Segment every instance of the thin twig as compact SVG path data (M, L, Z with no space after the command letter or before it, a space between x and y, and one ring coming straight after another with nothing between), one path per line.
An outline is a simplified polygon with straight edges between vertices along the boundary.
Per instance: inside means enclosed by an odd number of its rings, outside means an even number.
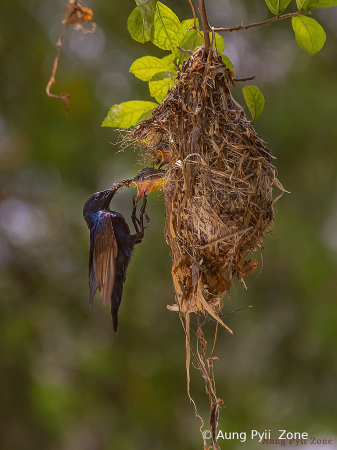
M233 78L233 81L237 81L242 82L253 80L256 78L256 74L255 76L243 78Z
M93 18L93 11L82 3L81 0L68 0L65 10L64 18L62 22L66 24L64 29L61 35L56 44L57 48L57 52L54 61L53 65L52 74L48 83L46 87L46 92L49 97L57 98L64 102L66 106L70 100L70 95L66 93L62 93L59 95L51 94L50 89L55 82L55 79L62 42L62 41L66 34L70 25L73 25L75 30L81 29L83 33L93 33L96 28L96 24L91 21ZM80 22L92 22L91 30L90 29L86 29L82 26Z
M194 8L192 3L191 0L188 0L191 8L194 20L194 28L197 28L196 17Z
M61 99L66 104L69 100L69 94L67 94L63 93L59 95L53 94L50 93L50 89L55 82L55 77L58 65L58 61L60 53L63 38L64 38L68 30L69 26L68 22L63 31L56 44L57 48L57 53L55 57L53 65L52 74L46 88L46 92L49 97L53 97Z
M196 31L202 38L205 41L204 37L200 31L197 25L197 19L196 17L194 8L192 3L191 0L188 0L189 3L191 7L194 20L194 26L189 28L188 31L190 31L192 29Z
M191 55L193 54L193 51L189 50L186 50L179 46L177 46L178 50L183 53Z
M309 10L302 10L304 11L299 11L292 13L285 14L280 16L276 16L272 18L262 22L250 24L251 25L240 25L235 27L225 28L214 28L215 33L216 32L230 32L246 30L250 28L256 27L264 25L268 25L274 22L281 20L303 15L309 14Z
M189 348L191 353L192 353L195 360L201 371L203 371L202 367L195 353L191 343L190 340L189 331L187 331L186 327L184 324L183 314L179 311L179 315L186 338L186 344L188 343ZM187 375L188 381L188 388L187 388L190 401L193 403L196 417L198 417L201 421L200 432L202 432L202 429L204 425L204 422L202 418L199 414L194 400L193 399L190 394L189 385L189 371ZM187 348L186 346L186 350L187 352Z
M211 28L208 22L204 1L205 0L199 0L199 6L198 10L200 15L201 20L204 33L205 45L205 52L207 55L210 47L210 42L209 33L211 30Z
M215 347L217 340L218 330L219 324L220 323L216 322L216 326L215 335L214 339L213 346L211 353L210 358L213 358Z

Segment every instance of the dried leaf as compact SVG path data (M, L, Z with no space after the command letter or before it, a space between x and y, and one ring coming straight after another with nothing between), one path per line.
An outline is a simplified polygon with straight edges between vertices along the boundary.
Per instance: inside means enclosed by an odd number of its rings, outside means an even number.
M285 189L281 183L277 178L274 178L273 183L282 191L287 193L291 193L289 191L285 190Z
M199 298L202 305L209 314L225 328L232 334L233 334L232 330L226 325L224 323L219 317L217 313L216 314L210 305L209 305L203 296L200 286L200 282L199 284L198 289L198 298Z
M167 305L167 309L171 311L179 312L179 305L175 304L173 305Z

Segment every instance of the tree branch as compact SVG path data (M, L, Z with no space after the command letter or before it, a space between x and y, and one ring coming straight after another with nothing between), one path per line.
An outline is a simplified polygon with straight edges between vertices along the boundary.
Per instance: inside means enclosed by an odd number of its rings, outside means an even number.
M303 11L298 11L294 13L290 13L279 16L276 16L272 18L262 22L250 24L251 25L240 25L235 27L225 28L213 28L213 31L218 32L230 32L246 30L250 28L256 27L264 25L268 25L274 22L281 20L303 15L309 14L309 10L305 10ZM200 9L199 7L199 11L200 13Z
M199 0L199 5L198 9L201 19L203 30L204 31L205 49L207 55L210 47L210 43L209 32L212 31L212 30L208 22L204 1L205 0Z

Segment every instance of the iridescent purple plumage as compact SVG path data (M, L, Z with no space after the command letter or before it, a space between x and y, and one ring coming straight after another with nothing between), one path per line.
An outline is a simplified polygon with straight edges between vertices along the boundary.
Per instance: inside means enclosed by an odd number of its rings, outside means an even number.
M137 220L133 214L132 218L137 233L131 236L129 227L122 214L109 210L109 205L117 189L113 188L107 190L95 193L86 201L83 211L83 215L90 231L89 272L89 286L90 290L89 303L92 304L93 298L98 287L102 304L105 305L110 299L111 307L111 311L114 331L117 332L118 324L118 312L122 298L124 283L126 279L127 268L131 260L135 245L141 242L144 236L143 215L145 208L146 198L140 213L140 231L138 227Z

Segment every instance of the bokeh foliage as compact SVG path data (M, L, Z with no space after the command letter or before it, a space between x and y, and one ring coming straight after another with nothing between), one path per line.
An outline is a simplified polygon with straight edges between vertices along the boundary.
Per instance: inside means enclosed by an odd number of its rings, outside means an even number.
M119 335L113 335L109 310L101 308L96 300L92 311L88 307L87 265L89 237L82 215L83 204L92 192L108 187L115 181L138 173L138 155L130 149L115 155L118 132L100 126L110 105L134 99L152 101L146 84L127 73L134 59L147 55L162 58L166 53L149 43L142 45L131 40L126 24L135 2L90 2L98 28L94 35L82 35L80 31L71 31L64 41L54 91L70 92L70 112L65 116L62 105L44 94L55 53L55 44L62 29L63 1L21 0L3 3L0 21L0 133L0 270L1 303L0 328L1 449L91 450L190 449L201 448L199 425L186 394L184 335L177 315L165 308L173 302L169 249L163 238L164 208L159 195L149 199L149 214L155 225L149 227L142 245L137 248L129 270L121 311ZM265 242L262 274L248 278L248 292L237 285L224 309L227 313L253 304L252 308L225 317L235 335L231 336L221 329L216 354L221 358L216 369L218 395L226 401L218 427L224 431L277 430L281 428L327 437L336 434L337 412L336 298L337 232L337 132L335 116L337 97L336 10L314 10L328 36L324 48L313 58L296 46L290 21L283 21L267 27L224 36L227 53L239 77L255 75L266 99L265 110L255 126L274 152L280 180L291 193L278 200L275 229ZM208 1L209 22L215 26L228 26L267 19L270 15L262 0L235 1ZM192 373L191 392L206 417L208 406L203 383L196 369ZM112 207L129 217L133 192L131 188L115 197ZM191 17L188 2L172 1L167 3L182 21ZM258 444L227 441L226 448L233 449L241 445L254 449ZM243 105L242 86L236 86L233 96Z

